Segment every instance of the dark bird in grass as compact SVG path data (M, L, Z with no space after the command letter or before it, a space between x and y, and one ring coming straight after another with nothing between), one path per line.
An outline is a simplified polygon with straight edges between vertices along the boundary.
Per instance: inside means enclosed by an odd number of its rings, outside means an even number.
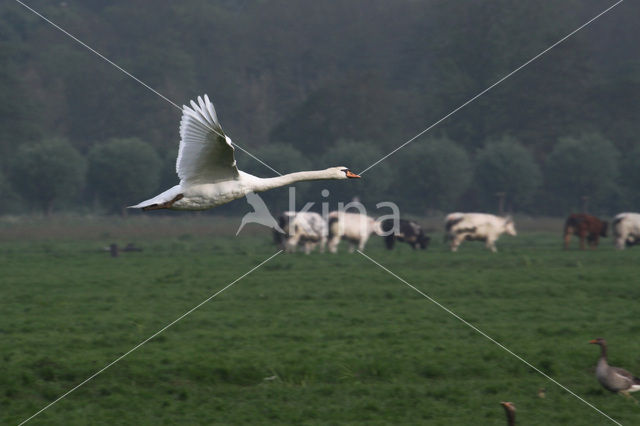
M597 338L588 343L600 345L601 349L601 354L596 367L596 377L601 385L606 389L612 392L621 394L635 400L629 393L640 390L640 379L629 372L621 368L610 366L607 360L607 344L605 339L601 338Z
M500 404L502 405L505 410L506 415L507 419L507 425L510 426L515 426L515 413L516 409L514 404L511 402L501 402Z

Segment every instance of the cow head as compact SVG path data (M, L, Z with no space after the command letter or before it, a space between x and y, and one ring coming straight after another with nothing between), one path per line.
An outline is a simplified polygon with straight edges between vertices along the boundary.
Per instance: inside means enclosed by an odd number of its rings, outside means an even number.
M600 232L600 236L605 237L607 237L608 223L609 222L603 221L602 223L602 227Z
M280 231L273 227L273 238L274 242L277 246L284 247L284 236ZM286 226L289 220L286 212L278 216L278 224L280 228L286 231Z
M386 236L388 233L383 230L382 223L381 221L371 219L370 223L371 225L371 232L372 232L379 236ZM364 231L362 235L366 234ZM363 222L363 224L361 226L365 224Z
M425 233L420 233L418 237L418 242L421 248L422 249L426 249L428 246L430 242L430 237L423 234Z
M517 236L517 232L516 231L514 222L512 217L508 215L505 219L504 229L506 233L512 236Z

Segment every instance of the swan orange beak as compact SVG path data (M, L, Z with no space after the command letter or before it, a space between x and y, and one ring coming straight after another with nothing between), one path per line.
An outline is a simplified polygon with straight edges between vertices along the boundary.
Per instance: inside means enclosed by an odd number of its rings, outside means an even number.
M362 177L354 173L349 170L346 171L346 176L349 178L360 178Z

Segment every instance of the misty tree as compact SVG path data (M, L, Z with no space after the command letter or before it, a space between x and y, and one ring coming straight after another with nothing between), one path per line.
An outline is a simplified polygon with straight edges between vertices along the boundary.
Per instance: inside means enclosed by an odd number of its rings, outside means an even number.
M137 203L153 196L158 189L160 173L161 160L152 146L136 138L127 139L113 139L105 143L96 145L89 153L89 160L88 183L100 201L108 210L126 215L126 206Z
M63 139L53 139L30 145L23 145L19 150L10 167L10 179L13 186L21 194L23 198L31 204L39 207L46 216L50 216L56 202L73 198L84 185L86 168L86 160L70 143Z
M591 207L607 210L611 208L609 204L617 195L617 187L616 182L619 170L618 165L619 154L613 143L598 134L584 134L577 137L568 137L560 138L545 163L545 177L547 190L551 196L556 198L554 205L565 210L554 212L560 214L565 214L567 209L577 209L581 204L581 197L585 196L589 197Z
M0 42L2 46L0 50L0 167L6 166L14 154L17 146L15 140L26 141L35 141L41 136L41 121L40 110L34 101L33 97L28 94L30 87L22 81L24 73L17 64L17 58L21 56L20 52L21 38L18 34L11 34L12 32L6 16L0 16Z
M1 193L4 199L5 194L7 194L12 191L11 190L10 185L5 176L2 172L2 170L0 170L0 195Z
M430 138L415 142L397 153L397 159L392 157L387 160L396 171L396 178L394 182L394 191L399 198L403 198L409 207L416 212L423 212L427 210L436 210L445 211L457 208L459 199L467 188L472 178L472 168L467 153L454 142L446 138Z
M179 180L176 169L176 162L178 154L178 145L177 143L173 149L167 149L160 158L161 159L160 174L158 187L164 190L177 184Z
M516 140L505 136L502 140L488 143L476 156L475 181L482 195L482 202L485 208L493 208L496 204L497 193L505 192L506 208L512 208L518 210L529 205L542 182L542 176L539 168L529 151Z
M239 141L255 141L255 148L267 141L289 143L314 161L335 147L340 138L369 142L385 153L397 146L528 60L593 13L594 1L549 2L500 0L493 2L377 2L375 7L350 2L222 1L141 2L135 9L129 3L96 0L74 3L73 13L54 1L47 10L83 40L100 28L100 48L135 68L130 71L178 104L187 103L207 88L230 135ZM21 143L39 141L44 130L65 136L84 154L99 141L136 135L153 146L163 159L177 146L179 112L168 103L147 93L146 89L63 38L53 37L37 18L15 2L1 2L0 11L0 167L7 170ZM571 48L553 60L535 63L536 70L495 88L433 130L430 136L446 134L471 155L506 133L515 136L541 165L552 151L559 135L576 135L582 132L602 132L625 156L637 144L640 122L637 118L640 95L640 65L629 53L637 44L640 26L633 25L640 3L626 4L629 13L611 15L610 31L571 39ZM537 194L546 203L521 207L530 211L546 208L560 212L553 184ZM175 182L173 159L169 156L161 179L170 185ZM471 206L483 195L474 190L462 201ZM407 205L419 202L413 195L405 200ZM394 188L397 199L404 188ZM123 37L133 42L122 44Z
M382 135L387 137L376 141L375 145L380 146L398 139L402 125L412 113L398 108L390 108L390 105L402 105L406 108L409 101L408 96L400 100L397 93L384 87L379 79L367 73L358 73L327 84L309 95L306 101L296 108L291 116L286 118L273 128L270 136L271 140L281 140L295 144L305 152L317 155L322 154L335 147L339 149L337 142L341 139L350 140L371 140Z
M620 186L623 192L622 197L622 203L625 209L634 209L634 211L640 210L640 145L638 145L622 158L620 163L621 173L619 179Z
M5 174L0 171L0 193L2 197L3 201L0 205L0 214L9 213L13 213L20 212L20 210L24 208L23 203L21 199L18 194L14 191L8 179Z

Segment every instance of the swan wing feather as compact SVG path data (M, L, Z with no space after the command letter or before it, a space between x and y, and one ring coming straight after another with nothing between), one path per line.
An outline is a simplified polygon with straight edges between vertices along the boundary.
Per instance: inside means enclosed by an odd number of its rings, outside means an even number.
M180 125L180 143L178 156L176 164L176 171L181 181L191 184L204 183L213 183L221 181L238 179L239 175L234 156L234 149L230 139L225 135L219 122L213 105L206 94L204 97L198 97L197 102L191 101L191 107L183 106L183 113Z

